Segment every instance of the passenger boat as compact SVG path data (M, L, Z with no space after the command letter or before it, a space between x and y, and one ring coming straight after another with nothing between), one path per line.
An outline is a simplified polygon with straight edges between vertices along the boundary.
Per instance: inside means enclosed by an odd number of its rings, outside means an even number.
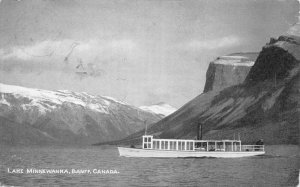
M143 138L142 148L134 148L118 147L118 149L120 156L129 157L158 157L163 158L198 157L207 157L226 158L247 157L265 154L264 145L242 145L240 140L194 140L172 139L154 139L152 135L146 135L142 136L142 140Z

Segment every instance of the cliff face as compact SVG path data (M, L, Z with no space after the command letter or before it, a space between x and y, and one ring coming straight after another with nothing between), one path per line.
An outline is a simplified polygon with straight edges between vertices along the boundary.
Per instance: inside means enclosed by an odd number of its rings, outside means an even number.
M68 91L53 91L34 89L10 85L0 84L0 143L10 144L90 144L105 141L115 140L129 135L145 127L144 121L151 123L157 122L161 117L156 114L144 111L136 107L115 100L109 97L95 96L84 93L80 93Z
M238 132L241 136L241 140L245 143L252 143L259 139L263 138L267 144L299 144L299 138L300 95L300 76L299 72L300 62L300 51L299 37L295 36L282 36L266 45L260 53L249 73L244 83L226 88L222 90L214 90L201 94L178 110L174 113L148 128L148 133L163 138L184 138L195 139L197 132L197 125L200 121L203 125L203 139L231 139ZM143 130L130 136L119 142L132 143L140 143ZM275 82L274 74L277 74Z
M227 87L240 84L244 81L248 73L253 65L255 60L258 55L258 53L235 53L225 56L218 57L215 61L214 61L210 63L206 74L206 81L204 89L204 93L213 90L221 90Z

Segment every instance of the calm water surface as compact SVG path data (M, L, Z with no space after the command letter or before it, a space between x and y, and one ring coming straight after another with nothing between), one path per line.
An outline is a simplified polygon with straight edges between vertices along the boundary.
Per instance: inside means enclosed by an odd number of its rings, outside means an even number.
M273 186L297 186L299 178L299 150L298 146L266 146L267 155L263 156L244 158L225 158L221 159L211 158L161 159L157 158L129 158L119 157L117 148L104 146L99 147L95 146L85 147L62 147L58 146L36 147L18 147L0 146L0 186L107 186ZM88 174L27 174L25 170L30 168L41 169L66 169L71 172L72 169L90 169L92 173ZM92 169L109 170L115 170L119 172L118 174L93 174ZM24 174L16 174L8 173L8 168L13 169L17 168L24 169Z

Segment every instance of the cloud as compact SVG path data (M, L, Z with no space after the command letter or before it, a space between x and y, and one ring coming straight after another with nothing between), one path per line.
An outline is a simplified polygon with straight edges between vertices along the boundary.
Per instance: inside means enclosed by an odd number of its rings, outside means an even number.
M33 58L44 57L48 57L52 55L56 49L58 47L59 43L55 41L42 41L44 42L39 42L32 45L24 46L15 46L10 48L4 49L0 49L0 58L3 59L15 59L26 60L30 60Z
M240 44L241 43L241 39L239 37L233 36L227 36L225 37L208 40L195 40L188 43L188 47L192 49L206 49L208 50L220 48L229 47L235 46Z
M114 79L123 80L126 76L126 72L131 71L132 68L136 68L136 66L140 60L138 60L141 50L137 43L129 39L111 40L103 40L93 39L84 41L66 39L62 40L47 40L33 43L30 45L19 45L7 48L0 48L0 70L11 72L15 71L24 74L34 74L39 76L46 73L55 71L64 74L74 75L81 80L93 77L100 77L109 80Z
M79 41L66 39L58 41L48 40L42 41L29 45L23 45L15 46L8 48L4 49L0 49L0 59L6 60L9 59L13 59L26 61L31 60L37 60L41 61L54 60L58 58L69 58L73 57L88 60L94 59L95 57L100 55L105 56L128 56L133 55L137 47L136 43L128 39L117 40L105 41L100 41L96 39L85 41Z

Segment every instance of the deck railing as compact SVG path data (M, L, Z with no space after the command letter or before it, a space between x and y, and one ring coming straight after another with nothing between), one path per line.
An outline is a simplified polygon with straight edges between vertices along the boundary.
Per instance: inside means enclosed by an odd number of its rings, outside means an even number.
M264 145L242 145L241 150L242 151L264 151Z

